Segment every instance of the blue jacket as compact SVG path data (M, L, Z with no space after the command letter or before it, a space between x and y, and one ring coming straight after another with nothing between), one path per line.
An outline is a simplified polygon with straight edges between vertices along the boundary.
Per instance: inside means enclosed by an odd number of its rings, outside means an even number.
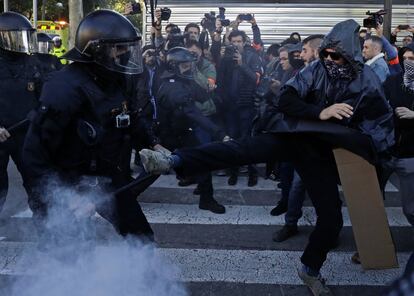
M390 74L390 72L387 64L385 60L384 59L384 55L385 54L381 53L380 54L374 57L366 62L366 65L370 66L371 68L378 77L380 79L381 83L384 83L387 78Z

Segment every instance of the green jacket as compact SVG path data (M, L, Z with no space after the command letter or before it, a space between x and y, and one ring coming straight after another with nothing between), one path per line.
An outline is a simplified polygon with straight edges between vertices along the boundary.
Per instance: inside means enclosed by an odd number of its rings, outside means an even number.
M197 66L194 75L194 79L197 84L204 89L208 91L208 82L210 78L216 81L216 70L214 65L207 60L203 58L196 64ZM213 99L214 93L210 92L206 94L210 97L204 103L196 102L197 108L206 116L211 116L217 112L215 103Z

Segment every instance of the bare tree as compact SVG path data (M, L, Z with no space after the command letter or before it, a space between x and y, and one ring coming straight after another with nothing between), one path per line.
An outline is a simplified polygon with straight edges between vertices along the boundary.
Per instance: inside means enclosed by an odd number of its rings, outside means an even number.
M83 17L83 7L82 0L69 0L69 19L70 29L69 27L70 32L69 43L69 47L72 48L74 46L75 40L76 31L79 24Z

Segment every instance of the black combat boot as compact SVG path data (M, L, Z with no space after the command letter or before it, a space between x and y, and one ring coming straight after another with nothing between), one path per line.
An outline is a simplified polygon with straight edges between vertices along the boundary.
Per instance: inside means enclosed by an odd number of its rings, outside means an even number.
M282 198L278 203L276 207L271 210L270 214L273 216L278 216L282 214L287 212L288 207L288 203L287 199Z
M199 208L204 210L208 210L214 213L219 214L224 214L225 212L225 207L217 202L213 197L211 194L201 194L199 202Z

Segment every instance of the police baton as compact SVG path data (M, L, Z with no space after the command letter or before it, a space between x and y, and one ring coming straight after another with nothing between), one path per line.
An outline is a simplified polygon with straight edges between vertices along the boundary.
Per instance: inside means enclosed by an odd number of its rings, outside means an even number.
M26 119L20 121L12 125L5 129L10 133L14 131L24 125L29 122L29 119L26 118Z
M114 196L118 197L122 194L126 194L127 193L134 196L137 196L143 192L157 180L160 176L161 175L153 175L146 173L142 173L133 181L122 187L118 189L114 192L113 193Z

